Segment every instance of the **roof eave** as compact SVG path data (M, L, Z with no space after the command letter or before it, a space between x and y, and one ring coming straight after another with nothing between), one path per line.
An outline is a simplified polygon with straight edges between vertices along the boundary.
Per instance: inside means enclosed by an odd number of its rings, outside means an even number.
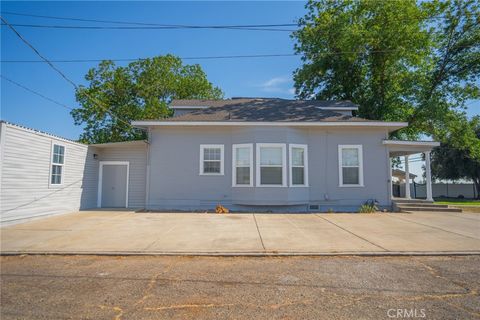
M264 122L242 121L157 121L153 120L149 121L133 121L132 125L136 127L143 128L159 126L273 126L308 127L382 127L386 128L391 132L408 126L408 122L392 122L370 121L324 121L311 122L307 121L297 122Z
M358 111L358 107L315 107L321 110L341 111Z
M440 146L440 142L434 141L418 141L400 140L383 140L382 144L386 145L407 146L416 146L435 147Z
M172 109L206 109L212 107L210 106L196 106L180 105L170 105L169 107Z

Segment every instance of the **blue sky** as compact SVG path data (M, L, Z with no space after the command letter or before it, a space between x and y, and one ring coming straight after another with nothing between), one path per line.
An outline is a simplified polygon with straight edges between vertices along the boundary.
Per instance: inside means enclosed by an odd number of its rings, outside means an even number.
M73 30L36 29L18 27L19 32L49 59L88 59L148 57L169 53L183 57L293 53L293 43L288 32L221 30ZM269 24L292 23L305 13L303 2L137 2L2 2L2 10L42 15L172 24L220 25L225 24ZM210 81L223 89L227 97L238 96L262 96L293 97L291 74L300 63L299 57L278 57L274 58L255 58L211 60L186 60L185 63L199 63L206 72ZM2 80L2 118L11 121L71 138L77 138L82 128L74 126L68 110L55 105ZM1 63L2 74L33 89L70 106L77 107L72 87L44 63ZM1 27L2 60L36 60L39 58L9 30ZM88 69L95 66L94 62L84 63L57 63L58 67L78 84L85 83L84 76ZM52 20L3 14L10 23L18 23L64 25L101 25L96 23Z
M170 53L183 57L266 54L293 54L293 42L289 32L280 32L202 29L198 30L103 30L39 29L18 27L19 32L49 59L106 59L141 58ZM182 2L27 2L1 2L2 15L11 23L62 25L102 25L91 22L79 22L44 19L11 15L3 12L14 12L54 16L153 23L201 25L250 24L277 24L292 23L305 14L304 1L234 2ZM258 58L203 60L186 60L185 63L199 63L206 72L210 81L221 88L227 96L255 96L293 98L292 72L302 63L298 57L276 57L272 58ZM13 122L73 139L77 139L82 129L74 125L69 111L13 85L1 79L1 118ZM76 107L73 87L44 63L1 63L1 74L45 95L69 106ZM7 28L1 27L1 60L38 60L37 56ZM94 67L97 62L81 63L57 63L56 65L78 84L84 84L84 76L88 69ZM480 114L480 101L469 105L469 115Z

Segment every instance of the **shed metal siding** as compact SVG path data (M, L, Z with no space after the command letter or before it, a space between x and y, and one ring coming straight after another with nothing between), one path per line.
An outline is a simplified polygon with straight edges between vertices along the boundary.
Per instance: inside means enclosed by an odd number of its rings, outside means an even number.
M1 148L2 146L0 209L2 223L10 223L37 217L76 211L82 208L90 208L94 206L92 199L84 190L89 190L91 186L90 180L92 176L90 172L93 168L88 155L88 146L5 123L2 123L3 130ZM59 144L65 146L65 161L62 185L57 186L49 185L52 144Z

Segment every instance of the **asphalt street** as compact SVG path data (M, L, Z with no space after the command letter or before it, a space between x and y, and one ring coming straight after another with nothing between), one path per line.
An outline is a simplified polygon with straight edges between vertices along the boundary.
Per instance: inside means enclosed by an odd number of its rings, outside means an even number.
M480 319L480 256L390 257L241 257L109 256L34 256L1 256L1 319L253 319L447 319Z

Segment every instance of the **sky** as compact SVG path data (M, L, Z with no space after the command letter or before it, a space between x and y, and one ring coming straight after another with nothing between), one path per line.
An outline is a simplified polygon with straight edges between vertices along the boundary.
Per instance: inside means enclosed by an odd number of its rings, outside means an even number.
M18 31L41 53L50 60L73 59L120 59L143 58L170 53L182 57L217 56L270 54L292 54L294 42L290 37L290 32L196 29L152 30L111 30L45 29L17 27ZM108 25L98 23L55 20L14 15L8 12L76 18L152 23L200 25L273 24L294 23L306 13L303 1L234 2L226 1L204 2L200 1L190 2L183 1L169 2L49 2L1 1L2 16L10 23L22 24L73 25L91 26ZM201 65L210 81L224 91L226 97L269 97L294 98L292 72L302 64L298 56L282 57L221 59L204 60L188 59L184 63L197 63ZM68 110L1 79L1 103L0 118L11 122L77 140L82 130L81 126L75 126ZM29 88L70 107L77 107L73 87L44 63L11 63L1 62L1 74ZM1 60L39 60L38 56L6 27L1 26ZM55 65L77 84L87 84L83 77L89 69L97 66L97 61L76 63L55 63ZM469 104L468 115L480 114L480 101ZM421 174L421 162L412 163L412 172ZM128 62L116 62L121 66Z

